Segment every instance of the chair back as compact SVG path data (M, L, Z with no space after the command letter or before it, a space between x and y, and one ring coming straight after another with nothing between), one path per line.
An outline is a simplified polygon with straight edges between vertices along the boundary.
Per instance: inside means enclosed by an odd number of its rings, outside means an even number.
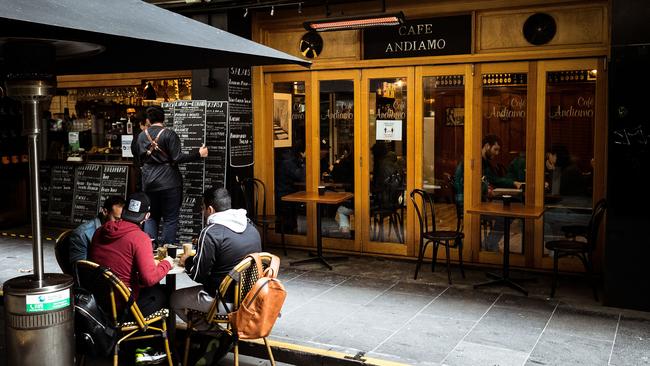
M70 229L65 231L56 239L55 248L55 254L56 260L63 273L71 275L73 271L72 267L70 263L70 245L69 238L72 232Z
M233 308L227 310L233 312L237 310L242 301L253 287L262 274L259 271L252 258L246 257L231 270L222 281L218 290L221 297L224 298L231 292L234 296ZM264 271L270 266L272 261L279 261L278 257L266 252L259 253L262 265ZM211 322L218 321L217 317L218 313L218 301L214 300L207 317Z
M127 304L132 293L127 286L109 270L104 272L98 271L99 264L86 260L81 260L76 262L75 277L76 283L83 288L93 293L101 309L111 316L110 317L116 327L124 310L122 307ZM140 328L145 328L145 320L143 315L134 300L128 310Z
M587 228L587 243L589 251L595 250L597 243L598 234L600 230L600 225L603 219L606 210L607 204L606 199L604 198L597 202L594 208L590 219Z
M420 224L421 234L428 232L432 232L436 230L435 225L435 213L432 196L427 192L420 189L413 189L410 194L410 198L413 203ZM418 201L422 202L421 206Z
M256 178L245 178L240 183L240 187L248 216L256 225L260 216L264 220L266 217L266 199L265 195L266 189L265 184L260 180Z

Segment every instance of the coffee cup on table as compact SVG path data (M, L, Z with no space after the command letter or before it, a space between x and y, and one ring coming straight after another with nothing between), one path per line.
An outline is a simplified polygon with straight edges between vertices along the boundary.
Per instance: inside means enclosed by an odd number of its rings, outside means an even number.
M318 186L318 194L320 195L324 195L325 191L325 186L321 185L322 186Z
M183 252L185 256L191 256L192 254L192 244L190 243L187 243L183 244Z
M176 258L178 248L176 245L172 244L166 244L165 247L167 248L167 252L170 257L175 258Z
M502 195L502 198L503 206L510 206L510 204L512 197L511 195Z

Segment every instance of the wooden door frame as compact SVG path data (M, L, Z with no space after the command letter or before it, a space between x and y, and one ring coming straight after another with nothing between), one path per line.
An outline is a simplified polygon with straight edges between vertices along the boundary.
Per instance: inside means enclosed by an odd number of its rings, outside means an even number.
M415 184L414 167L415 169L414 154L415 130L414 126L415 116L415 67L380 68L361 70L361 126L360 130L361 138L361 161L362 183L360 193L363 197L360 217L361 224L362 252L413 257L415 253L414 227L415 215L408 198L405 197L407 207L404 222L404 244L387 242L376 242L370 241L370 228L369 223L370 201L365 197L370 197L370 172L369 167L370 157L369 134L368 128L369 124L369 80L373 79L405 77L407 85L407 119L403 128L406 128L407 144L406 150L407 154L406 164L407 168L406 191L410 192Z
M359 208L362 207L362 195L357 193L361 191L361 159L360 155L361 147L361 107L361 70L333 70L331 71L314 71L312 77L313 85L313 89L311 106L313 107L310 112L312 116L310 121L319 121L320 115L320 81L343 80L353 81L354 85L353 89L354 117L354 182L355 227L355 239L347 239L322 237L323 248L345 251L361 252L362 248L361 224L363 220L357 219L359 217ZM316 123L313 129L314 133L311 137L313 146L320 146L320 123ZM318 181L320 174L319 164L311 164L312 176L316 177L316 187L319 183ZM313 162L320 162L320 151L315 149L310 157Z

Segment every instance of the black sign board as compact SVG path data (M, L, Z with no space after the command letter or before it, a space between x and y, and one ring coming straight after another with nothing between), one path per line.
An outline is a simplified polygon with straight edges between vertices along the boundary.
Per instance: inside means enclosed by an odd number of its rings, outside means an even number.
M74 202L72 220L72 224L78 224L96 216L98 212L98 206L101 205L100 200L100 195L102 171L102 166L97 164L85 164L77 167L75 177Z
M128 166L124 165L104 165L102 174L99 205L102 205L105 200L110 196L116 195L126 198L128 182Z
M253 148L253 130L252 113L251 68L244 68L230 67L228 75L228 98L229 100L228 123L230 161L230 166L235 167L244 167L252 165L254 161Z
M51 166L45 163L39 164L40 195L41 217L44 222L48 221L49 204L49 200L51 187Z
M75 177L74 170L75 167L71 165L56 165L51 167L50 191L48 215L47 217L49 222L55 223L70 224L73 210L74 186L74 181Z
M459 15L424 19L420 19L409 21L400 26L364 29L363 34L363 59L377 59L430 56L465 54L471 54L472 15Z
M201 200L204 188L205 161L202 160L178 165L183 179L183 200L180 211L177 238L177 242L189 242L199 233L202 227L202 217L198 214L201 210ZM203 100L188 100L186 101L178 101L173 103L173 123L172 127L179 137L182 144L181 151L186 154L195 153L205 143L206 121L206 110L207 102Z
M205 188L220 187L225 187L226 181L227 138L228 126L227 120L228 110L228 103L221 101L208 101L206 111L206 144L209 148L209 154L205 161Z

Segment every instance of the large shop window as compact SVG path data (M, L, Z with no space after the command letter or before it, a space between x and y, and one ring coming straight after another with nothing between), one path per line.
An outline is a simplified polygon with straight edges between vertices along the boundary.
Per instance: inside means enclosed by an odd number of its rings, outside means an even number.
M404 243L404 227L407 207L405 197L406 179L407 143L406 139L407 133L407 86L406 78L369 79L369 146L371 159L370 166L370 195L369 216L371 221L369 227L371 240L382 242Z
M423 106L423 145L422 188L434 197L436 216L436 230L456 230L457 222L457 212L463 212L464 192L463 173L465 108L464 75L459 75L423 77L423 86L424 95Z
M325 186L326 190L354 193L354 176L355 172L354 159L354 82L350 80L320 81L320 113L320 176L319 185ZM337 206L333 205L324 205L322 215L322 235L327 237L354 239L354 227L355 209L353 200L349 200Z
M514 202L523 202L525 189L527 98L527 73L492 73L482 75L482 127L483 135L481 143L481 199L485 201L500 200L509 195ZM481 250L494 252L503 250L503 219L486 215L481 215ZM524 243L524 220L514 219L511 224L510 233L510 253L523 253Z
M306 165L305 154L306 139L305 116L305 82L281 82L273 84L273 123L275 170L275 194L276 214L281 215L283 219L285 233L305 235L307 226L306 215L306 209L304 204L288 202L282 202L281 197L290 193L305 190Z
M544 242L566 238L563 228L573 225L587 225L591 214L593 193L594 133L595 118L596 70L547 71L546 78L545 158L544 165L544 200L546 209L544 217Z

